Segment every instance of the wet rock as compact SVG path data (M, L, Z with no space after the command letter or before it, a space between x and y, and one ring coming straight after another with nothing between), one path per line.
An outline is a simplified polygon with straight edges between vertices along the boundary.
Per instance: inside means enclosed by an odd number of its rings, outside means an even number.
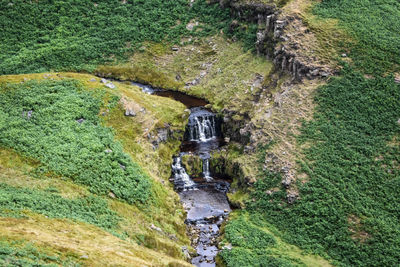
M125 116L135 117L136 115L136 113L131 109L126 109L125 112Z

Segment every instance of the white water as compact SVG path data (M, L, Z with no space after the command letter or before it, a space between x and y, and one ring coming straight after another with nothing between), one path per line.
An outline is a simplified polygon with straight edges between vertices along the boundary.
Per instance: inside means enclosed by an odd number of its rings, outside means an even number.
M217 137L216 126L216 122L215 115L207 110L201 109L193 109L191 114L189 118L188 128L190 137L190 141L205 142Z
M181 156L177 156L179 157L176 157L172 166L172 170L174 175L174 179L176 184L178 183L183 185L184 188L194 186L195 183L194 182L189 176L184 168L181 164Z
M207 158L205 159L203 159L203 174L204 178L208 181L207 182L214 180L213 179L211 176L209 169L209 159Z

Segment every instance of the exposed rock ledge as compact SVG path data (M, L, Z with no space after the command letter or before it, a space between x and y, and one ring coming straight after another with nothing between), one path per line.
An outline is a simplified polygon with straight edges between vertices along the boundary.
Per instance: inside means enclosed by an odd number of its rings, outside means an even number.
M311 79L328 77L334 73L331 67L321 62L313 52L303 47L298 40L302 39L306 40L309 34L312 38L314 34L310 32L304 24L301 18L297 15L293 15L289 16L284 14L277 8L275 4L269 4L253 2L218 0L213 0L214 3L218 2L223 7L228 7L240 18L250 22L258 22L258 28L256 45L257 53L265 56L273 61L277 69L292 75L293 79L299 81L304 78ZM230 28L236 28L238 21L234 21ZM289 27L294 30L288 31Z

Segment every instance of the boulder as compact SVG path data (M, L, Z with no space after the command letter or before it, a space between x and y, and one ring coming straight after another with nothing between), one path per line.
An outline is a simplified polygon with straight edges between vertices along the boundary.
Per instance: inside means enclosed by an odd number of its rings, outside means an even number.
M111 89L115 89L116 87L113 83L109 82L110 83L105 84L105 86Z
M125 112L125 116L134 117L136 116L136 113L131 109L126 109Z

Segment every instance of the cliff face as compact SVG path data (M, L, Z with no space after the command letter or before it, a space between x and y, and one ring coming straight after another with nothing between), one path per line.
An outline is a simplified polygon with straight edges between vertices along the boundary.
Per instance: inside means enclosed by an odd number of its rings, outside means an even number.
M276 69L290 74L296 80L308 79L325 78L333 74L334 72L333 68L318 56L314 51L318 43L314 35L306 25L303 20L302 13L304 7L298 6L300 1L292 1L292 3L283 7L278 6L276 1L229 1L219 0L220 7L230 8L232 13L241 19L258 24L257 39L255 46L258 54L263 55L274 62ZM237 27L236 20L231 27Z

